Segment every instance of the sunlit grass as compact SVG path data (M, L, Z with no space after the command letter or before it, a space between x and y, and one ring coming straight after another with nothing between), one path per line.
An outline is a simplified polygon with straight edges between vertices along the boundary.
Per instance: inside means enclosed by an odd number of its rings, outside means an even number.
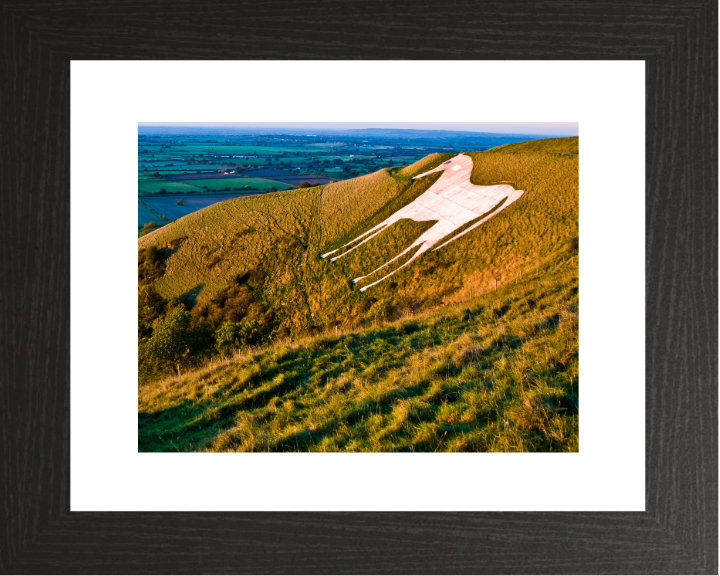
M330 331L314 337L283 339L261 349L239 353L230 359L210 361L197 371L139 386L139 442L141 451L574 451L578 450L578 321L577 268L567 259L555 271L554 266L538 278L505 285L467 301L387 323L380 322L356 331Z
M521 199L476 229L439 250L428 252L387 280L361 294L352 281L397 255L432 223L402 220L336 262L319 257L358 236L422 194L441 173L415 180L410 177L433 168L453 155L434 154L404 169L387 169L336 184L223 202L187 216L139 239L139 250L156 245L166 257L153 285L164 298L181 297L196 312L213 303L215 296L232 295L226 302L243 302L238 318L258 319L264 330L265 345L225 360L215 359L196 371L139 385L139 440L141 450L289 451L577 451L578 443L578 138L566 138L507 145L482 153L468 153L474 161L472 181L478 185L507 183L526 192Z
M248 312L276 335L299 335L340 325L349 326L368 319L368 312L376 300L388 301L396 310L432 305L472 289L476 292L532 272L578 236L578 158L569 154L577 150L577 138L543 140L503 146L486 152L468 154L474 159L473 182L479 184L507 182L526 192L520 200L467 235L436 251L428 251L410 265L363 294L350 282L396 255L420 234L427 223L399 223L332 264L319 256L344 244L383 220L424 192L440 176L440 172L415 181L410 178L444 162L452 154L434 154L404 169L385 169L359 178L313 188L223 202L187 216L139 240L139 248L154 244L160 247L184 239L168 259L166 274L155 283L158 291L167 298L184 296L192 303L208 302L239 274L254 272L262 278L253 286L255 301L261 303Z

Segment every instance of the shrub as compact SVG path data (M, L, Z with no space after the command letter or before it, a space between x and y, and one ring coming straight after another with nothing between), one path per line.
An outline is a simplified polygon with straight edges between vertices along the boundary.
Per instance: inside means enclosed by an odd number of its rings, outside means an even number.
M203 318L210 322L213 327L218 328L225 322L237 323L244 319L254 301L252 289L247 283L253 274L247 273L242 275L238 275L230 284L220 291L208 302L203 303L193 310L193 316Z
M165 271L164 253L155 246L149 246L147 249L138 253L138 280L140 285L146 285L161 277Z
M159 249L155 245L151 245L146 249L145 254L145 262L149 264L149 265L153 265L157 263L161 258Z
M159 318L165 312L166 302L157 292L152 285L141 287L138 292L138 336L141 338L146 337L151 335L153 322Z
M377 317L386 320L391 318L394 311L394 307L392 301L388 299L381 299L373 304L369 311L369 315L372 317Z
M160 227L156 222L152 221L143 226L141 229L139 236L142 236L151 232L155 230Z
M187 368L197 364L212 347L214 343L211 327L203 320L193 327L190 313L183 310L176 310L154 324L152 335L149 339L140 342L139 351L139 372L141 379L160 373L172 371L176 369Z
M260 337L260 328L259 323L255 320L247 320L241 323L225 322L215 331L215 342L218 353L222 356L229 356L233 350L244 348L257 343Z
M420 329L418 322L411 320L402 322L402 323L398 325L397 330L398 334L403 335L412 334Z

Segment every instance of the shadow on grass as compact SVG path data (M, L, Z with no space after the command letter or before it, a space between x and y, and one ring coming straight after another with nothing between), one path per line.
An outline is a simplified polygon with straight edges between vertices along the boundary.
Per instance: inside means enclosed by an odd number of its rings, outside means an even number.
M209 438L214 437L217 432L217 428L201 424L195 424L205 411L205 407L195 403L185 401L177 405L155 412L138 412L138 452L181 452L195 450Z
M199 284L194 287L180 296L180 300L184 303L190 311L195 306L198 296L201 292L204 287L204 284Z

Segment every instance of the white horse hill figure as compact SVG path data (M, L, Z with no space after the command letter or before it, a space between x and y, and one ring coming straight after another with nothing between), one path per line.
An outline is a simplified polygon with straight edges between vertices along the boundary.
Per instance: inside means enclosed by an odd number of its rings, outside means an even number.
M410 259L391 273L360 289L364 291L381 282L411 262L442 239L467 223L490 211L504 199L504 204L479 221L437 247L435 251L474 229L506 208L522 196L523 192L508 185L477 186L471 183L470 178L473 166L472 159L463 153L436 168L415 177L420 178L438 171L444 171L443 175L425 192L415 200L399 210L387 219L342 247L322 255L323 259L366 236L362 242L340 255L330 259L333 261L343 257L381 232L394 223L402 219L411 219L415 221L437 221L435 225L427 230L402 252L375 270L365 276L354 279L355 283L371 275L409 252L416 247L421 246Z

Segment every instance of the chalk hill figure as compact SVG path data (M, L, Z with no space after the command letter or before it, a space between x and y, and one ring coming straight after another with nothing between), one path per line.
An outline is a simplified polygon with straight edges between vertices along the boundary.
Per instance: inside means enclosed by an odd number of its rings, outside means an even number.
M423 194L379 224L340 248L322 255L325 258L364 238L350 249L331 259L333 261L343 257L401 219L410 219L418 222L437 221L434 225L423 233L408 247L399 254L375 270L364 276L354 279L355 283L371 275L415 249L415 253L402 265L380 279L362 288L361 292L381 282L405 266L453 232L484 215L481 219L441 244L435 251L474 229L506 208L522 196L523 191L506 184L487 186L479 186L471 183L470 178L473 166L472 159L464 154L460 154L436 168L415 177L420 178L435 172L444 171L443 175Z

